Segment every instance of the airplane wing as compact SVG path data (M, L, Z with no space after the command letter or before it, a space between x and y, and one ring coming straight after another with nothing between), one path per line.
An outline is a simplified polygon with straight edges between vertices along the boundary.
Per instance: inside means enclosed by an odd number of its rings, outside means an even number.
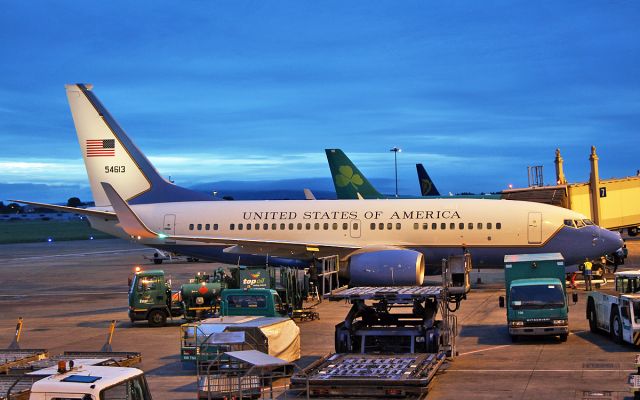
M227 244L231 246L225 250L232 253L265 254L286 257L299 257L305 255L309 256L315 254L320 256L329 255L346 255L360 248L351 246L341 246L333 244L309 243L282 241L243 239L219 237L172 235L156 232L147 227L109 183L101 182L102 186L119 220L121 228L130 235L139 239L145 238L162 239L181 241L188 241L204 243Z
M72 207L42 203L29 201L17 200L10 200L8 201L19 203L31 205L33 206L51 209L58 211L66 212L90 216L103 218L113 220L118 220L116 213L107 211L94 210Z

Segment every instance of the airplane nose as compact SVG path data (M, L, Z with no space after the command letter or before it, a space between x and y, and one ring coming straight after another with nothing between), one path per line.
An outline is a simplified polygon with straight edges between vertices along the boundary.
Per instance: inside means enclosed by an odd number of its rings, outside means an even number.
M600 237L603 242L603 247L607 254L611 254L623 246L624 243L621 236L619 232L614 232L604 229L600 229Z

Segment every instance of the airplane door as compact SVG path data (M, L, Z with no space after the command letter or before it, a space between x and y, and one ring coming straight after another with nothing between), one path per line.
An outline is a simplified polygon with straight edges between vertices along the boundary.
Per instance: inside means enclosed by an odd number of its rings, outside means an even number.
M530 212L528 215L528 244L537 244L541 243L542 237L542 214L538 212Z
M173 214L168 214L164 216L164 219L163 232L167 234L175 235L175 220L176 216Z
M360 220L351 220L350 225L350 234L352 238L359 238L361 235L361 224Z

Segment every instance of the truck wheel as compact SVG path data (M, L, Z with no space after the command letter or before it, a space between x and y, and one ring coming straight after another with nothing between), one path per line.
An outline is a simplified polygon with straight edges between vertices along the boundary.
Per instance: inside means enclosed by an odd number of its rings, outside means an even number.
M158 327L165 326L166 322L166 315L163 311L159 310L152 310L149 314L147 320L148 318L148 325L151 327Z
M519 336L514 334L511 334L510 337L511 337L511 341L514 343L518 342L519 338Z
M593 302L589 301L587 309L587 315L589 323L589 327L591 332L595 333L598 331L597 322L597 317L595 307Z
M163 260L158 258L156 258L152 261L155 262L153 263L157 265L162 264Z
M611 319L610 329L610 333L612 337L616 343L623 343L623 332L622 323L617 308L613 309L614 313Z
M560 342L566 342L568 338L568 334L562 334L559 336Z

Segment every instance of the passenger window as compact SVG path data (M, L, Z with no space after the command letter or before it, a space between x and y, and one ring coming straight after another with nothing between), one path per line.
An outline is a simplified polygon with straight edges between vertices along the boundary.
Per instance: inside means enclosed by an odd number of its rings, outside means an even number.
M338 223L333 223L332 225L332 229L335 230L339 229L338 228Z
M401 229L401 223L396 223L396 229L399 230Z
M354 230L358 230L359 225L357 224L359 223L353 223L352 227L353 227Z
M371 223L370 225L370 229L373 230L375 230L376 226L376 225L375 223Z
M217 223L213 225L213 229L216 230L220 229L219 228L219 227Z
M320 224L318 223L314 223L314 230L319 230L320 228Z
M344 229L342 230L347 230L348 228L348 223L343 223L342 228Z
M428 228L429 224L427 223L423 223L422 227L423 229L424 230L428 230Z
M252 228L252 226L249 222L246 226L246 230L251 230Z
M329 229L329 225L328 223L324 223L323 226L323 230L327 230Z
M272 223L271 228L272 230L276 230L277 229L277 225L276 223Z
M303 225L302 223L298 223L297 226L297 228L298 230L302 230Z
M468 223L468 229L471 230L473 229L474 225L473 223Z
M255 230L260 230L260 224L256 223L255 226Z
M189 224L189 230L194 230L194 224Z
M210 224L206 224L205 226L205 230L208 230L206 231L210 230Z
M310 230L311 229L311 225L310 223L306 223L305 228L306 230Z
M496 229L499 230L501 229L501 223L496 223Z
M283 230L285 230L286 225L284 224L286 223L281 223L280 225L280 229Z
M393 228L393 227L392 223L387 223L387 228L388 230L392 230Z
M383 230L384 228L384 223L379 223L379 230Z
M432 223L432 230L436 230L437 228L437 223Z
M492 228L492 223L487 223L486 226L488 230L491 230Z
M462 230L464 229L464 223L459 223L459 229ZM451 224L454 225L456 224ZM452 228L453 230L453 227Z
M477 223L477 229L480 229L481 230L483 226L483 224L481 223Z
M197 224L197 230L202 230L202 224Z
M449 229L451 230L455 230L455 222L454 224L453 222L449 224ZM462 223L461 226L462 224L461 229L465 226Z
M243 230L244 225L241 223L239 224L238 225L238 230Z
M268 230L268 226L270 226L266 223L264 223L263 226L263 230Z
M419 229L419 223L414 223L413 225L415 230Z
M231 223L233 224L230 224L230 230L235 230L235 224Z
M293 223L289 223L288 225L288 229L291 230L295 229L294 228L294 224Z
M441 222L440 227L442 230L446 230L446 223L442 223Z

